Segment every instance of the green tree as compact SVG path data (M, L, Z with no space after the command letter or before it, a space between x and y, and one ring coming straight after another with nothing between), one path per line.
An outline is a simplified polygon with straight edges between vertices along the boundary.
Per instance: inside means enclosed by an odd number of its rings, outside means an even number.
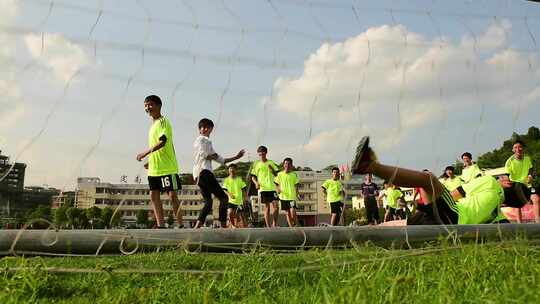
M35 220L43 219L48 221L51 220L51 210L50 206L40 205L35 209L28 212L25 217L25 221L28 222ZM44 229L48 227L48 224L38 221L34 223L32 223L31 228L36 229Z
M92 229L94 229L95 222L100 220L101 214L101 210L99 207L95 206L92 207L87 209L85 209L85 214L89 222Z
M246 178L251 168L252 162L238 162L234 164L238 165L237 166L237 175ZM221 165L215 170L214 171L215 176L219 178L224 178L228 176L228 170L227 166Z
M110 228L111 224L111 217L112 219L113 212L112 208L108 207L105 207L105 208L101 210L101 219L103 223L106 228Z
M54 221L58 228L59 227L60 228L67 224L68 220L66 212L68 208L67 206L62 206L58 208L57 208L55 212L54 213Z
M149 223L149 222L148 218L149 214L148 210L146 210L140 209L142 210L138 210L136 216L136 223L144 228L147 228Z
M331 164L327 166L322 169L324 171L329 171L333 169L331 168L338 167L338 165L336 164ZM307 170L305 171L309 171L311 170Z
M67 220L69 227L70 225L73 230L78 225L80 214L81 213L80 209L79 209L75 207L68 207L66 211Z

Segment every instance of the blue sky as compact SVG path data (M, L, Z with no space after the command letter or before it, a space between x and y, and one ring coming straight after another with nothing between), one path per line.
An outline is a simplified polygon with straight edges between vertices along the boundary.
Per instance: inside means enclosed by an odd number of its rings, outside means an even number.
M245 147L253 159L257 144L266 144L270 150L270 157L278 161L292 155L297 165L321 168L329 164L350 162L355 142L363 135L370 135L382 161L419 169L426 167L438 171L465 151L479 154L495 148L514 131L523 132L538 121L540 92L537 44L540 40L540 6L523 1L360 1L245 0L121 1L54 1L54 5L42 0L1 1L0 35L0 87L5 93L0 103L0 150L28 164L26 184L48 184L67 189L73 187L76 176L98 176L115 183L126 173L132 181L136 174L145 175L141 165L135 161L135 155L145 148L149 119L143 110L143 98L150 94L160 95L164 101L164 114L170 118L175 128L175 145L182 172L190 172L192 163L192 143L197 133L195 126L201 117L213 118L217 125L213 138L216 149L227 155Z

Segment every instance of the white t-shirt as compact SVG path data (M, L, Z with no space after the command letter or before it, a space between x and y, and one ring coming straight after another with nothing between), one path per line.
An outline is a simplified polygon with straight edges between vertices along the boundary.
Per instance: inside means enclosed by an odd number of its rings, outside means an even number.
M386 208L388 205L387 199L386 194L385 196L386 191L387 190L383 189L379 191L379 199L382 198L383 206L383 208Z
M194 149L194 157L193 176L194 180L198 178L200 173L204 170L208 170L212 172L212 160L207 159L208 155L218 154L214 151L211 140L207 136L199 135L195 140L193 145ZM224 158L219 155L215 161L223 165L224 163Z

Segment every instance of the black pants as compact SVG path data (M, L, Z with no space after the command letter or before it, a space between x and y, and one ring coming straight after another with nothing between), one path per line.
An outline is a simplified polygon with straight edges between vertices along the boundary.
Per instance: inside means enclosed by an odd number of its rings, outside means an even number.
M218 198L220 202L219 209L219 221L224 224L227 220L227 212L228 196L219 184L212 171L204 170L200 173L198 181L198 185L201 190L201 194L204 200L204 205L199 215L198 220L204 224L209 213L211 213L212 209L213 200L212 199L212 194Z
M367 216L368 223L373 223L375 219L378 223L380 221L379 212L376 199L375 198L375 197L370 196L372 197L365 197L365 204Z

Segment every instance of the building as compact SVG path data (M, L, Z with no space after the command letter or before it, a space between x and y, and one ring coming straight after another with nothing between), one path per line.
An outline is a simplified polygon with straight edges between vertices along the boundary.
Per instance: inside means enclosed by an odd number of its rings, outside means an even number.
M100 208L110 207L119 211L123 221L127 225L136 223L136 218L138 210L148 210L151 215L152 209L148 184L136 184L120 183L116 184L103 182L98 177L80 177L77 181L77 188L73 193L65 192L55 197L52 206L57 208L71 201L75 207L84 209L96 206ZM297 171L300 181L299 187L298 214L300 224L306 226L314 226L320 223L329 223L330 209L324 198L321 187L324 181L331 177L331 173L322 171ZM203 206L203 200L198 185L182 185L182 189L177 192L183 212L184 225L190 227L194 225ZM346 192L345 204L350 207L352 203L352 198L360 195L361 177L354 177L349 180L343 181ZM257 197L252 197L251 201L255 219L262 223L262 205L258 202ZM172 216L172 206L167 194L161 196L165 213L165 217ZM218 218L218 207L219 202L215 199L213 213L207 220L207 224ZM284 214L280 213L280 225L285 227L286 221Z
M0 214L9 217L14 212L20 211L18 204L22 199L24 188L24 183L26 164L22 163L12 163L8 156L2 155L0 150Z

